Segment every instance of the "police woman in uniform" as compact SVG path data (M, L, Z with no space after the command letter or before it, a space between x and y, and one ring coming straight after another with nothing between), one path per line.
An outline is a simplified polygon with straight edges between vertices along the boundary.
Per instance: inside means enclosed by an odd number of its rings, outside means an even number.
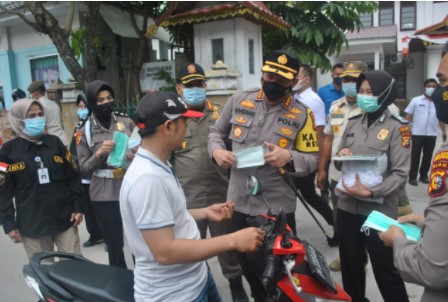
M360 232L361 226L374 209L396 220L398 212L399 189L406 181L409 169L410 151L410 133L408 122L399 116L391 114L387 107L394 102L397 93L395 80L385 71L367 71L360 75L356 84L358 94L357 103L364 113L350 118L346 129L339 146L338 156L367 155L376 156L387 155L387 170L382 174L383 180L379 185L368 188L361 183L360 176L356 177L355 183L351 188L342 181L343 187L338 204L337 223L343 287L352 298L354 302L364 302L369 300L365 296L365 271L364 267L367 260L366 249L369 254L372 265L374 275L383 298L387 302L396 302L409 301L404 284L393 262L392 249L381 242L376 231L371 229L369 235ZM381 201L373 202L371 198Z
M380 234L380 238L389 246L393 247L395 265L405 280L425 287L425 289L420 302L443 302L448 301L448 255L446 251L448 244L448 207L447 188L448 158L448 142L445 141L434 157L432 164L430 180L428 187L428 193L431 198L424 212L424 216L412 214L399 218L399 222L403 223L410 222L419 224L423 231L419 242L408 240L400 228L391 225L388 231ZM435 105L437 117L440 122L448 124L448 41L444 47L444 55L438 69L437 75L439 83L432 96Z
M77 144L77 153L82 178L91 178L90 191L90 196L94 213L103 238L107 245L110 265L126 267L123 249L124 245L122 221L119 206L119 193L125 169L112 167L107 164L107 158L115 146L113 139L114 132L118 131L130 136L134 127L133 122L128 118L114 111L114 91L106 82L96 80L87 85L85 93L88 104L93 113L87 120L79 132L74 135L78 137ZM127 153L128 159L132 159L133 154Z
M80 255L80 246L77 226L82 222L82 202L84 194L76 164L60 139L56 136L45 134L45 120L43 108L39 102L28 99L22 99L13 103L10 112L11 126L18 137L4 144L0 152L0 214L3 221L4 230L14 243L22 242L29 258L36 252L47 251L53 251L55 243L60 252L76 253Z
M86 178L81 179L84 189L86 193L85 198L83 204L84 215L86 227L89 234L89 239L83 243L83 247L90 247L103 242L102 237L95 215L94 215L90 198L90 179ZM91 109L87 106L87 102L83 94L79 94L76 99L77 111L77 115L79 119L79 122L76 126L74 132L72 136L72 140L69 149L77 161L77 153L76 142L81 139L79 129L83 126L87 119L91 114Z

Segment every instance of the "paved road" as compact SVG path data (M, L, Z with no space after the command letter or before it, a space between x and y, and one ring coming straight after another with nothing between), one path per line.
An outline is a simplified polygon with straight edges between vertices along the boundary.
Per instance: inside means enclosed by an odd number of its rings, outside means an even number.
M34 293L28 288L23 279L22 272L22 267L27 261L25 252L20 244L13 244L6 235L1 234L0 239L0 302L5 301L37 301ZM309 241L324 254L329 263L338 256L338 249L328 247L325 238L302 205L299 202L296 214L298 229L298 234L301 238ZM426 186L421 184L417 187L407 185L406 189L415 213L422 213L428 201ZM231 301L230 293L227 281L222 276L216 257L209 260L209 264L212 270L214 277L224 301ZM98 263L107 263L107 256L104 250L104 245L98 245L93 247L83 249L82 252L84 256ZM382 299L374 279L371 266L369 262L367 273L367 297L373 302L382 301ZM422 293L422 287L411 284L406 284L410 298L410 302L419 301ZM81 242L87 240L88 235L83 223L80 229ZM126 259L129 267L132 267L132 260L129 250L125 248ZM341 278L340 273L333 273L335 281L341 283ZM331 234L331 228L326 225L323 219L319 219ZM440 142L438 142L436 149L440 146Z

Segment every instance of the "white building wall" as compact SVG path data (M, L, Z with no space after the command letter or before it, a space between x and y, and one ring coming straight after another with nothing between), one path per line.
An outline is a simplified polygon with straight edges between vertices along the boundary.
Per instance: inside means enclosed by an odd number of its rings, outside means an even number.
M260 86L262 55L262 43L261 26L248 21L242 18L233 19L223 20L194 25L194 34L195 62L202 66L206 70L211 69L211 65L217 62L212 62L212 39L223 38L224 54L224 62L230 69L242 72L242 77L238 78L238 89L243 90L257 86ZM249 56L248 43L249 38L254 40L254 75L249 74Z

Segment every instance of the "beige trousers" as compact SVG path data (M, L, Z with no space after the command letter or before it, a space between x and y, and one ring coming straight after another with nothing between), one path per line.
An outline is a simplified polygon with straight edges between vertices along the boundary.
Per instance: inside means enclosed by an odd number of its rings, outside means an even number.
M50 251L54 251L54 246L55 244L59 252L73 253L76 254L81 255L80 245L80 241L77 227L71 227L63 232L51 235L44 236L36 239L37 238L22 237L23 245L27 254L29 259L30 259L32 255L39 252Z

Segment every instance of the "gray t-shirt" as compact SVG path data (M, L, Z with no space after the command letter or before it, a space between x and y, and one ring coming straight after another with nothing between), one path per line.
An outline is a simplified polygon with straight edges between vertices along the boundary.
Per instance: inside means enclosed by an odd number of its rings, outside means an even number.
M141 234L141 230L152 230L168 227L173 228L175 238L192 239L200 239L200 234L194 219L187 210L185 195L178 181L172 172L171 167L161 161L156 156L140 147L123 180L120 195L120 206L124 229L130 248L135 257L134 283L135 301L191 301L198 297L207 280L207 268L204 261L192 263L171 265L160 265L155 259Z

